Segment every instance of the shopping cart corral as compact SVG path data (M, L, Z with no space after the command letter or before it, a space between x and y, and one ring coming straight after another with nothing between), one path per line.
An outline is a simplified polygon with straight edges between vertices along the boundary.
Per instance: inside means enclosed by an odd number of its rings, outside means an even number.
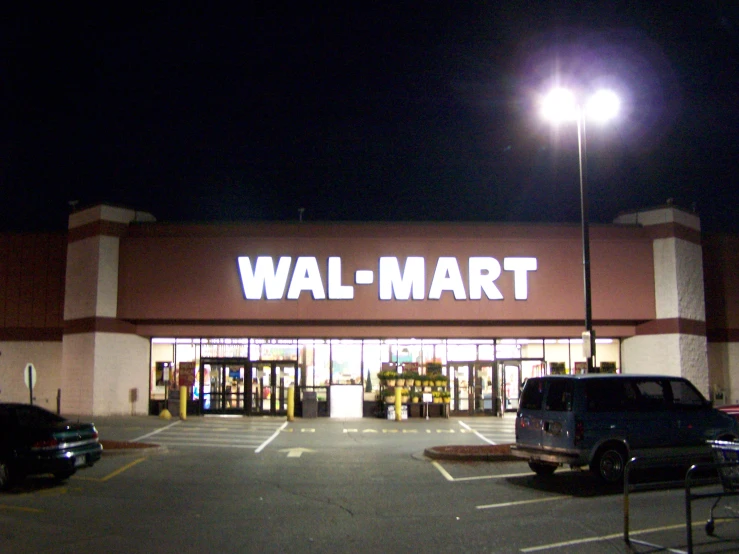
M705 530L708 535L713 535L716 520L724 520L739 519L739 512L736 507L724 503L722 517L716 517L714 513L724 497L739 496L739 442L719 441L708 441L712 448L714 462L710 464L696 464L689 469L686 478L686 521L689 552L692 552L692 502L697 499L710 498L716 498L710 510L708 519L705 525ZM718 492L702 493L692 493L693 475L708 466L716 469L722 490Z
M654 490L668 488L685 487L685 501L687 553L693 554L693 522L692 505L694 501L704 499L714 499L705 528L707 535L712 536L715 529L715 523L720 520L739 519L739 509L722 500L727 497L739 496L739 442L717 441L709 441L713 461L688 464L684 460L658 461L634 458L629 461L625 469L624 480L624 539L628 546L632 543L677 553L683 551L632 539L629 535L629 493L638 490ZM673 481L653 483L633 483L630 478L633 471L650 469L659 465L688 468L683 481ZM694 492L694 487L702 487L702 492ZM717 512L722 517L716 517Z

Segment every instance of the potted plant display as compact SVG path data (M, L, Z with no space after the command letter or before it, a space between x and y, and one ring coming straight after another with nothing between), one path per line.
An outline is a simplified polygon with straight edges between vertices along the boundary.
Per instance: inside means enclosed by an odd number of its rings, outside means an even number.
M379 375L381 380L383 380L385 385L391 387L395 386L398 375L395 371L391 371L381 371Z
M394 403L395 399L395 393L394 388L388 388L383 392L383 396L385 403L391 404Z
M438 374L440 374L442 370L442 364L439 362L427 362L426 365L426 371L427 375Z
M414 372L403 373L404 379L404 386L406 387L410 387L414 386L416 378L418 377L418 373Z

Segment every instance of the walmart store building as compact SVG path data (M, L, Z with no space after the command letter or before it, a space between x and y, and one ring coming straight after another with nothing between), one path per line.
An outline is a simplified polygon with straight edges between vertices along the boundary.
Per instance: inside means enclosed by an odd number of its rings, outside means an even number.
M516 408L521 382L532 375L583 371L583 291L580 225L455 223L311 223L175 224L157 222L150 214L102 204L71 214L67 234L0 234L0 401L29 402L29 369L35 404L70 415L155 414L186 384L190 413L285 414L288 387L295 384L298 401L308 392L316 392L319 416L348 417L375 416L380 370L425 371L428 363L437 364L449 379L451 414L493 413ZM718 404L739 401L739 236L701 234L699 217L672 205L619 215L612 225L591 226L592 306L597 341L594 365L604 371L679 375L687 377Z

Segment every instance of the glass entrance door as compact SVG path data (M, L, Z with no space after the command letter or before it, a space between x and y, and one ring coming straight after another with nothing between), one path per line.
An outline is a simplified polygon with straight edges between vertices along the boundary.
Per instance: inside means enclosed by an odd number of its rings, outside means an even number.
M474 385L475 395L474 411L478 413L496 414L495 389L495 374L493 362L479 362L474 365L475 377Z
M201 403L201 412L206 413L244 413L247 407L245 384L246 360L234 359L202 359L199 387L202 392Z
M451 403L450 410L452 414L456 415L471 414L473 409L475 396L473 382L471 375L472 363L448 363L449 384L451 396Z
M290 362L269 361L267 362L254 362L251 366L251 399L250 410L251 414L275 415L287 413L288 388L292 385L298 385L300 381L299 369L296 363Z
M519 397L521 386L521 362L517 360L498 361L498 381L500 385L500 395L503 411L516 411L518 408Z

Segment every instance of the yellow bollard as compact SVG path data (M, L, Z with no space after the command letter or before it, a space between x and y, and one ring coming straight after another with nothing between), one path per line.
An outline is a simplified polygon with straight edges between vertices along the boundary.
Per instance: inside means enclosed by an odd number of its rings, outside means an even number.
M395 386L395 421L401 421L401 387Z
M294 419L294 402L295 392L294 385L290 385L288 389L287 404L287 420L292 422Z
M187 417L187 406L188 386L180 386L180 418L185 421Z

